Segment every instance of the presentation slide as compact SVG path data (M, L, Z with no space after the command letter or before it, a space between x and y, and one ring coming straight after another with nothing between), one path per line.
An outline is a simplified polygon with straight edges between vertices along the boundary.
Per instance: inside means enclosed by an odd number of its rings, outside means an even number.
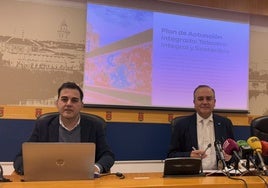
M249 56L249 22L242 22L221 20L157 12L153 11L88 3L87 12L86 53L85 57L83 90L85 95L84 103L90 105L99 105L136 107L193 108L193 90L199 85L208 84L216 90L216 109L225 110L248 110L248 88Z

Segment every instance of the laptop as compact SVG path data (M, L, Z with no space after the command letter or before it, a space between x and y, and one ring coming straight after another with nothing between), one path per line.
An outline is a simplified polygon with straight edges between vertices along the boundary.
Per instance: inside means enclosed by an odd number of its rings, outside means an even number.
M179 158L167 158L164 162L164 168L163 177L189 176L200 176L201 174L201 164L202 162L200 158L181 157L177 157Z
M39 181L54 180L56 181L61 180L83 180L94 179L95 150L95 143L78 143L56 142L26 142L22 144L23 161L24 169L24 181Z

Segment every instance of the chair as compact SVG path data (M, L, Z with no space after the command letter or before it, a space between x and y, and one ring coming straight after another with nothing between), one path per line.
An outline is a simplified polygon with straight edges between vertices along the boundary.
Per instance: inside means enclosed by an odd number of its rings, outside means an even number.
M171 131L173 132L174 131L174 127L177 123L178 122L187 116L179 116L174 118L173 118L171 122Z
M102 125L104 130L106 129L106 121L101 117L94 114L84 113L86 112L80 112L80 115L86 117L88 119L89 119L97 124L98 124ZM36 119L41 119L49 117L58 116L59 114L59 112L48 112L50 113L46 113L41 115Z
M268 116L261 116L252 120L250 126L250 132L251 136L255 136L259 138L259 139L264 141L268 141ZM268 156L263 156L264 161L267 166L268 163Z
M251 136L255 136L259 138L261 140L268 141L268 116L261 116L259 117L258 117L252 120L250 126L250 132Z

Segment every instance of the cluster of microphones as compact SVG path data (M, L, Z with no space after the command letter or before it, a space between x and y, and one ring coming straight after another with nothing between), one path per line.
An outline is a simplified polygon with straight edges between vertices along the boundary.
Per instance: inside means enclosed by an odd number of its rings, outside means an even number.
M224 156L224 152L229 155L233 156L234 163L233 168L238 170L239 166L239 165L246 169L249 172L254 170L255 171L263 175L268 175L268 173L267 168L264 162L263 156L268 156L268 142L266 141L261 141L258 137L254 136L251 137L247 139L247 141L243 140L233 141L235 140L229 138L225 140L223 144L222 145L219 141L215 141L214 145L218 157L221 162L222 162L224 171L228 171L229 168L225 161Z

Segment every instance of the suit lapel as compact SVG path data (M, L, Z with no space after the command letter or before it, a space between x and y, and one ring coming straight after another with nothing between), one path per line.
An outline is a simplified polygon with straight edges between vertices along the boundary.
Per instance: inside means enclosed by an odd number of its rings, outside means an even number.
M81 116L80 124L81 130L81 134L80 132L81 136L81 142L89 142L89 138L91 126L86 125L90 122L89 121L85 121L87 120Z
M59 125L60 127L59 120L59 115L58 117L53 119L49 125L48 140L51 142L58 142L59 140Z
M197 116L195 113L191 119L190 124L190 129L189 133L191 133L192 134L190 138L192 139L188 140L192 142L188 142L192 144L191 145L196 147L198 148L197 132Z
M213 115L214 126L215 134L215 140L219 140L220 141L224 140L224 138L222 138L222 136L225 131L222 129L225 127L220 125L222 124L219 119L219 118L216 117L218 116Z

